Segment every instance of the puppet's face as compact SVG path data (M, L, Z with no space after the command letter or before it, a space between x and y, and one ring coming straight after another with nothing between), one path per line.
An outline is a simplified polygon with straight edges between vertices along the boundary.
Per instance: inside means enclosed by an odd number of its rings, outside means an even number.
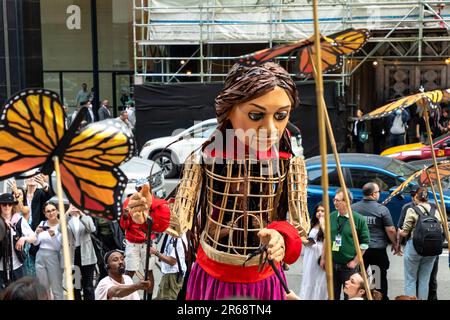
M285 90L276 86L273 90L255 99L243 103L237 104L233 107L228 116L238 138L247 145L256 150L267 151L273 146L278 143L287 125L291 108L291 102Z

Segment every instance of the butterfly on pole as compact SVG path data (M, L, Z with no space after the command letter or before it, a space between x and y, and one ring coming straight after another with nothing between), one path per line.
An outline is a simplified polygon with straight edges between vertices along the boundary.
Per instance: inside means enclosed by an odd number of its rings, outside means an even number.
M57 156L59 160L62 184L65 194L71 203L84 212L93 216L99 216L114 220L121 211L122 198L128 179L118 167L121 163L130 159L134 152L134 144L132 136L128 129L119 120L111 119L93 123L79 130L81 123L88 111L86 107L81 108L68 130L65 125L65 112L56 93L48 90L40 89L26 89L13 96L2 109L0 115L0 179L5 179L25 173L32 169L38 168L41 173L51 175L54 169L53 157Z
M363 116L361 120L370 120L384 117L394 112L398 109L404 109L417 103L423 101L427 102L429 106L433 109L437 108L437 104L443 101L445 94L443 90L436 90L425 92L421 92L401 98L397 100L391 102L368 113Z
M251 66L261 64L275 58L287 54L290 56L296 55L296 63L295 70L298 77L308 78L313 77L314 71L314 57L315 53L314 42L314 36L295 43L281 45L261 50L250 54L244 55L238 58L238 62L242 65ZM370 36L369 30L363 29L355 29L351 28L328 36L321 36L322 73L327 73L339 69L343 63L343 56L356 52L365 44Z

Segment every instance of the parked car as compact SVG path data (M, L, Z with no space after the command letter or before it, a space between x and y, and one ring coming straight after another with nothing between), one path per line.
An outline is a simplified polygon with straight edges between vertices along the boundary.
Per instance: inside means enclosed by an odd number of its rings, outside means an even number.
M389 148L383 151L380 155L395 158L404 161L420 160L424 159L428 159L432 158L431 152L431 148L428 142L426 143L416 143L403 145ZM435 151L436 157L446 157L450 156L450 134L446 134L433 139L433 144Z
M174 178L178 173L181 166L192 152L200 147L211 135L217 127L217 120L213 118L201 122L175 135L171 136L152 139L148 141L144 144L140 153L140 157L156 161L161 167L164 172L165 178ZM291 131L291 143L294 154L303 156L302 138L300 130L290 122L287 129Z
M148 178L151 184L153 194L160 198L164 198L166 195L166 191L164 187L164 176L161 167L153 161L137 157L133 157L127 162L122 164L120 168L124 173L128 179L128 182L124 194L124 198L133 193L136 192L135 186L138 178ZM56 176L53 172L51 181L53 189L56 189ZM4 183L2 186L2 192L10 192L9 188ZM23 179L15 179L18 186L23 186ZM69 203L64 194L63 201L67 208ZM55 195L51 200L57 202L58 200Z
M402 161L392 158L375 155L351 153L349 154L340 154L340 160L347 188L351 191L355 202L359 201L363 198L362 189L363 185L369 182L377 182L380 187L380 202L387 198L392 191L414 172L416 171L416 167ZM314 207L322 200L323 191L321 185L322 169L320 155L306 160L306 164L308 176L308 206L309 212L313 212ZM406 187L403 192L394 197L387 205L390 211L395 225L397 224L402 206L411 201L410 190L412 184L417 184L417 181L412 181L410 186ZM335 161L333 155L327 155L327 166L329 181L330 210L334 210L332 199L340 186ZM448 214L450 211L450 189L444 192L444 199ZM431 196L429 202L434 202ZM436 196L440 199L439 195Z

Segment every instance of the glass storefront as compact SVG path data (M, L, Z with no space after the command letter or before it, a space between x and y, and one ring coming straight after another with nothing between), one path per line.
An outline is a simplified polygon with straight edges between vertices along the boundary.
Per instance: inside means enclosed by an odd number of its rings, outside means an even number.
M92 62L91 18L90 0L40 0L42 40L42 53L44 76L44 87L55 91L63 95L64 103L72 110L75 106L76 96L83 82L87 83L89 91L93 85ZM99 78L99 100L109 99L111 105L116 101L115 107L121 107L120 98L122 92L130 92L132 78L126 74L132 74L133 64L132 1L120 0L99 0L97 4L97 21Z

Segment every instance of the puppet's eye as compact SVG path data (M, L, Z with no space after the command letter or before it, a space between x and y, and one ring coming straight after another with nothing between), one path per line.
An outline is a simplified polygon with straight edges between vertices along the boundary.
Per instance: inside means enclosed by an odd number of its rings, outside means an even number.
M264 114L262 113L249 113L248 115L250 119L254 121L258 121L262 119L264 116Z
M286 118L288 115L289 114L288 111L284 111L282 112L278 112L274 114L274 117L275 119L280 121L286 119Z

